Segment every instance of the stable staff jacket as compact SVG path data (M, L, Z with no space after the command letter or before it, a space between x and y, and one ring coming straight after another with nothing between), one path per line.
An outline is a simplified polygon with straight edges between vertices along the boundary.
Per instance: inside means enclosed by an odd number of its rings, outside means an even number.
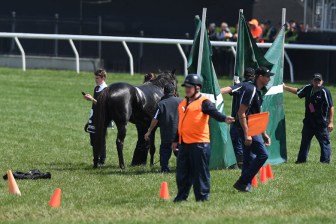
M187 144L198 143L210 143L209 119L211 117L220 122L225 122L226 116L217 110L213 103L205 96L200 95L198 98L193 101L189 102L187 98L180 103L178 107L179 116L178 129L178 140L180 144L183 143Z

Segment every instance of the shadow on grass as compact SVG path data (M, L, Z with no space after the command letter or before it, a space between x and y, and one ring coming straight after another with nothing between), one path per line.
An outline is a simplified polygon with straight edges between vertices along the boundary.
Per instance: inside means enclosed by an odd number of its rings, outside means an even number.
M78 163L74 162L47 162L43 163L38 164L45 167L49 170L52 171L88 171L87 175L88 174L107 175L134 175L157 174L161 174L160 167L153 167L142 165L144 166L127 166L124 170L120 169L118 165L110 165L106 164L98 167L99 168L93 168L92 164L82 162ZM174 174L176 170L175 169L171 169L170 174L172 173Z

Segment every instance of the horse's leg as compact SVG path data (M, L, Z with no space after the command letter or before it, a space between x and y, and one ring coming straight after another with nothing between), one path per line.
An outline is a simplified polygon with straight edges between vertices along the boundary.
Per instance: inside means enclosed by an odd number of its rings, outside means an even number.
M119 167L124 170L125 166L123 154L124 138L125 140L126 134L126 129L127 123L117 123L116 121L116 124L118 131L116 142L117 151L118 153L119 163Z
M155 146L155 135L156 129L154 129L151 135L150 140L150 165L153 166L154 164L154 157L156 149Z
M146 143L144 136L146 133L148 128L145 126L140 124L136 124L137 131L138 135L138 139L136 145L136 147L134 151L132 162L132 166L145 165L146 165L148 151L149 149L149 143Z

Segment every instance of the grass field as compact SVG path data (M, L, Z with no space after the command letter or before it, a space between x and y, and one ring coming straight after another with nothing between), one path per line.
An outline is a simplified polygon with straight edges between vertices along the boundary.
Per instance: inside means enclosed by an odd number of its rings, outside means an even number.
M231 187L241 172L237 170L220 170L211 172L211 197L208 203L195 203L192 193L189 202L176 204L171 201L160 201L158 195L161 182L168 181L171 197L176 195L175 173L164 175L160 173L158 163L153 167L128 167L122 172L118 167L116 150L114 145L116 130L109 131L108 140L108 153L107 164L101 169L92 170L92 154L89 142L89 136L82 130L89 114L90 104L82 99L81 91L92 92L94 85L92 76L89 72L78 75L71 71L30 70L26 72L14 69L0 69L0 170L4 174L8 168L23 171L34 169L52 173L52 180L37 180L17 181L22 193L21 198L7 194L7 182L0 181L0 223L7 223L133 223L291 223L336 223L336 168L334 160L330 165L320 165L319 160L319 147L316 140L313 141L308 163L303 165L294 165L299 145L304 107L303 102L293 95L285 93L285 101L287 128L288 163L273 167L275 179L257 188L250 194L238 193ZM135 128L130 123L124 149L126 164L130 164L136 137ZM142 81L142 75L131 76L124 74L109 74L108 83L124 81L139 85ZM48 202L56 187L62 188L62 206L56 209L49 208ZM230 97L225 95L226 112L229 113ZM220 85L229 85L231 81L223 78ZM336 87L329 86L335 100ZM336 138L333 132L331 137L333 145ZM171 166L175 164L175 159L171 159ZM157 152L156 161L160 158ZM157 138L157 149L159 143Z

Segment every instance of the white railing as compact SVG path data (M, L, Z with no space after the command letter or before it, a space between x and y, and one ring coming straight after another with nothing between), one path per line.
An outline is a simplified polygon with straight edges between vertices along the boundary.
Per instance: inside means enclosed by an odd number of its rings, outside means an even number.
M14 33L0 32L0 38L14 38L17 45L20 51L22 58L22 68L25 72L26 68L26 62L25 53L24 49L19 40L20 39L39 39L60 40L64 40L69 41L76 58L76 70L78 74L80 72L79 59L79 55L75 45L72 41L95 41L114 42L118 42L122 43L124 47L129 58L130 68L130 74L133 75L134 73L134 66L133 57L131 52L126 43L136 43L159 44L167 44L176 45L182 57L184 64L184 74L187 75L187 58L181 46L182 45L192 45L194 40L182 39L152 38L136 37L126 37L106 36L84 35L53 34L45 34L23 33ZM330 51L336 51L336 46L328 45L321 45L299 44L285 44L285 49L315 50ZM231 47L234 55L236 51L235 51L234 47L238 44L235 42L212 41L211 43L213 47L214 46ZM290 59L286 53L285 57L290 67L290 72L291 82L294 82L293 65L290 60ZM271 45L271 43L258 43L258 47L269 48Z

